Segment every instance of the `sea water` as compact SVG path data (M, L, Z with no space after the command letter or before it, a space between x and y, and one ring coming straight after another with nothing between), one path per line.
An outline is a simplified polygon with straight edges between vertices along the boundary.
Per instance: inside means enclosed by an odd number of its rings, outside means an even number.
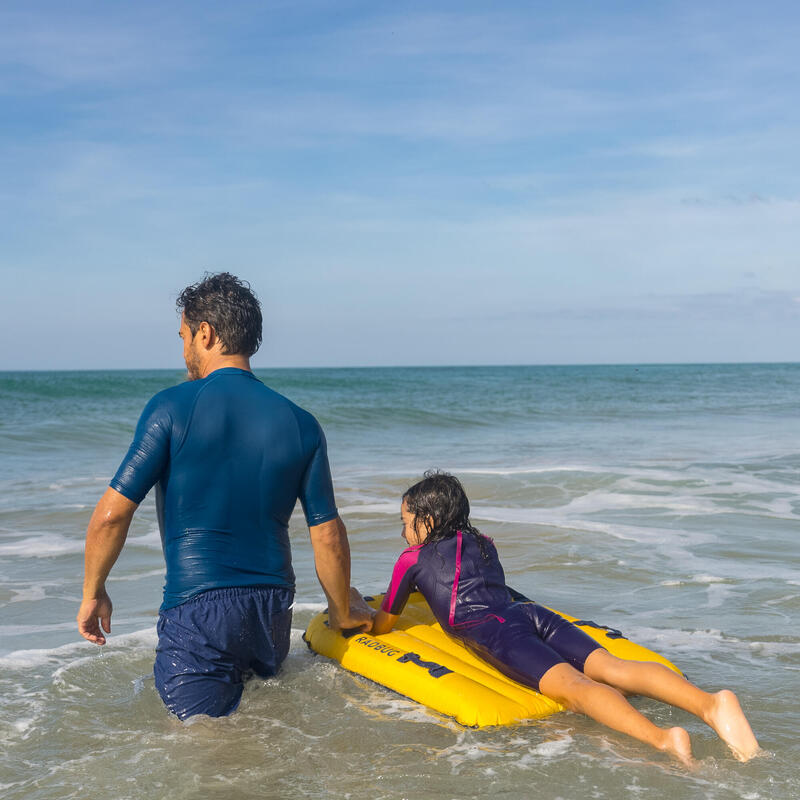
M386 798L732 798L774 800L800 797L800 554L800 364L659 366L259 370L259 378L316 414L326 431L339 506L350 533L354 584L366 593L383 591L400 548L399 495L427 468L440 467L460 476L472 501L473 521L496 542L511 585L541 602L615 628L672 659L702 688L736 690L766 754L741 765L707 727L686 713L640 697L634 704L659 725L688 727L699 763L695 770L570 712L510 728L465 729L308 651L300 636L310 618L324 606L302 517L296 513L291 528L297 585L291 652L279 678L249 682L238 712L230 718L182 724L167 714L153 686L152 667L157 613L164 571L152 497L137 512L126 546L107 583L115 609L109 644L101 649L80 639L73 623L80 596L84 531L92 509L127 448L139 413L150 395L183 379L180 371L0 373L0 796L11 798Z

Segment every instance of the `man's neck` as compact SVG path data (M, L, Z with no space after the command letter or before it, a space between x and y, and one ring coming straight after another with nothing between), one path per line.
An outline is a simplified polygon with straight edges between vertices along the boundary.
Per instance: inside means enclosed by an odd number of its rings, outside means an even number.
M202 378L206 377L216 370L227 368L234 368L251 371L249 358L239 355L219 355L211 357L207 363L203 365Z

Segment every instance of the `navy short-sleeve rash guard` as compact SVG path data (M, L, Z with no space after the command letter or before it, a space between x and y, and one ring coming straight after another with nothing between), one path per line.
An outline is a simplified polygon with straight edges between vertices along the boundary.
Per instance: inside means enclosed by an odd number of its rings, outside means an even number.
M324 434L313 416L266 386L247 370L223 367L201 380L190 381L160 392L146 406L139 421L132 445L109 486L138 504L155 484L158 517L167 569L162 609L173 607L206 590L226 587L259 585L294 586L287 524L299 497L309 525L317 525L337 517Z

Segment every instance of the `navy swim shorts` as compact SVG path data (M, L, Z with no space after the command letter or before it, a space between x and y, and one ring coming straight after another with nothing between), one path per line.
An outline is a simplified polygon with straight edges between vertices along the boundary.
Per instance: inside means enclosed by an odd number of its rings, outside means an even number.
M197 714L219 717L232 713L238 707L245 681L254 674L265 678L276 674L287 654L289 647L294 589L284 587L257 586L215 589L204 592L179 605L160 612L157 628L158 634L154 672L156 687L167 708L182 720Z

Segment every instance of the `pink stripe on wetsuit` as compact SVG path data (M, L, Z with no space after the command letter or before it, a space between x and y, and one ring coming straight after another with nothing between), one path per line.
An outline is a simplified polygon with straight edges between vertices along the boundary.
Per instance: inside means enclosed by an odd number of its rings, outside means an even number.
M455 569L455 573L451 593L451 598L448 623L452 628L455 624L455 613L457 598L458 586L461 570L461 556L463 537L462 531L457 531L457 543Z
M391 614L400 614L410 594L417 587L426 598L437 620L445 629L453 632L461 627L475 624L490 616L497 616L490 611L493 606L504 607L510 600L503 571L490 540L485 538L485 547L491 557L486 561L482 558L476 539L459 531L449 539L407 548L401 555L395 565L391 581L381 608Z

